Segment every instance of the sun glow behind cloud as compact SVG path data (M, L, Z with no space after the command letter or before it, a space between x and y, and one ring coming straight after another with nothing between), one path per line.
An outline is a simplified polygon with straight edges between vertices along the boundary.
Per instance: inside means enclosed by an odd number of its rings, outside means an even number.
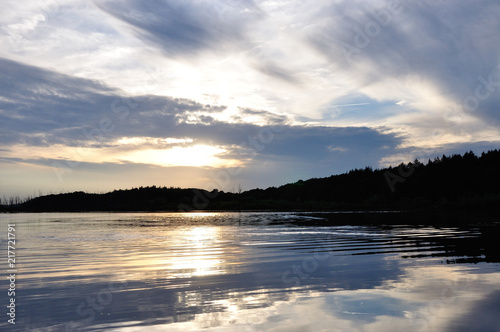
M158 138L156 139L144 137L122 137L116 141L116 145L138 145L151 144L156 145L169 144L173 144L192 143L194 139L186 138Z
M220 147L204 145L195 145L188 147L181 147L177 146L169 149L148 149L135 151L118 156L120 160L128 161L138 163L143 163L162 166L198 166L225 167L236 166L240 163L235 160L225 160L219 157L221 155L227 151Z
M123 137L116 141L117 147L125 151L114 155L121 161L149 164L168 167L177 166L187 166L198 167L202 166L213 167L231 167L238 166L242 163L236 160L220 158L229 151L225 148L218 146L212 146L204 144L192 144L194 139L188 138L159 138L137 137Z
M119 146L103 148L99 147L71 147L60 145L54 145L50 147L29 147L25 145L14 146L13 150L3 152L3 156L14 158L20 153L27 156L34 158L61 160L68 160L68 165L81 163L90 160L101 163L121 163L126 162L140 164L147 164L168 167L182 166L199 167L237 167L242 165L242 161L222 157L228 151L222 147L199 144L190 146L177 146L161 148L152 148L148 146L144 146L132 144L119 145ZM144 142L144 138L126 138L119 141L130 143ZM177 142L192 141L188 139L184 140L177 140Z

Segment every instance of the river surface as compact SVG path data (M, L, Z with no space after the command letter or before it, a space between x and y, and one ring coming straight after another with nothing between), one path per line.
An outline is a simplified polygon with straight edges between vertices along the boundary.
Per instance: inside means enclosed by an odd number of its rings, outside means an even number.
M500 331L500 265L498 257L498 226L475 225L473 219L468 227L436 226L413 226L395 223L393 214L391 225L332 225L332 213L324 224L322 214L254 212L236 213L64 213L2 214L0 235L4 277L1 284L0 300L3 310L0 329L22 331L300 331ZM14 224L15 244L15 295L8 296L10 269L7 263L7 224ZM15 299L15 326L8 322L9 300ZM377 220L384 219L384 214L377 214Z

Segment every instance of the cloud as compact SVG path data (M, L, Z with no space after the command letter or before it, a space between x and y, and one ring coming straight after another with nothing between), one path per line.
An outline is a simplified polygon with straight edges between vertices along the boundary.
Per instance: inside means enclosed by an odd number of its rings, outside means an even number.
M94 122L101 111L110 104L109 96L118 92L95 81L79 79L50 71L4 59L0 59L0 70L2 97L0 101L0 116L3 129L1 134L3 143L25 143L37 145L45 145L57 142L62 136L54 134L59 131L63 135L73 134L75 125L81 126Z
M73 159L75 149L83 147L99 152L103 162L118 162L110 159L144 149L156 150L210 146L221 161L241 157L247 165L274 174L273 167L294 167L286 179L281 175L275 181L345 171L355 167L384 165L404 156L418 156L421 150L437 154L473 147L496 148L500 139L497 106L500 102L499 27L500 4L489 0L477 4L401 0L397 1L316 1L314 5L297 1L245 1L241 2L177 1L107 1L90 3L77 0L63 2L10 4L15 10L3 12L0 16L2 49L0 53L0 138L4 157L19 157L15 152L37 153L36 158ZM277 129L271 142L258 151L248 142L257 138L262 129L269 126ZM137 138L135 144L121 144L119 140ZM158 142L167 138L187 141L171 141L168 145Z
M341 70L351 72L355 77L352 84L369 97L381 100L406 100L405 109L411 108L436 114L451 110L456 113L462 113L467 111L463 102L467 96L473 94L480 81L479 77L487 78L493 72L495 82L500 81L498 74L499 59L496 55L500 50L500 37L492 31L500 29L500 23L496 19L500 12L500 7L496 1L484 1L481 6L469 3L461 3L451 7L445 2L410 1L382 2L350 1L325 5L311 16L318 22L309 28L306 35L311 44ZM486 100L481 100L476 112L470 113L486 122L493 121L498 124L498 114L492 110L499 103L500 91L495 87Z
M125 95L120 90L108 87L98 82L74 77L0 58L0 71L2 95L0 102L3 144L25 143L31 145L46 146L52 144L65 144L70 146L80 144L100 145L108 143L122 136L141 136L162 137L178 123L176 118L193 111L217 112L221 109L214 107L207 107L192 101L166 97L144 96L133 98Z
M308 285L309 289L288 289L286 296L280 295L277 288L248 294L259 280L260 275L252 274L252 279L243 281L241 288L231 289L230 297L221 290L215 302L220 310L212 310L205 312L191 312L193 319L180 322L169 321L147 326L152 331L171 331L202 330L212 332L236 330L281 332L288 331L302 331L306 332L335 330L344 331L386 331L390 332L430 330L435 331L468 331L480 328L491 330L496 324L496 311L499 301L500 295L496 288L498 281L498 275L493 273L472 275L466 268L436 267L403 268L398 275L390 276L380 286L366 285L358 288L356 275L351 279L341 276L353 287L324 292ZM110 321L102 327L112 328L121 332L135 331L136 326L117 321ZM161 317L172 317L175 313L164 310ZM181 295L176 298L182 301L186 292L181 288L177 290ZM158 305L145 308L149 313L158 309ZM238 279L232 284L238 284L246 274L239 274ZM157 300L158 296L151 295L151 302ZM226 283L228 276L218 276ZM130 296L138 296L132 291ZM200 292L204 291L202 282ZM250 299L253 305L247 305ZM114 304L122 307L123 303ZM342 269L342 273L350 273Z
M168 56L192 56L204 50L210 50L218 52L222 49L231 50L235 44L244 44L246 27L260 18L263 14L256 4L249 0L237 2L223 1L215 3L208 1L155 1L143 2L134 0L124 1L114 1L95 2L100 8L128 25L139 38L147 40L160 47Z
M51 167L67 173L90 172L108 172L108 168L87 167L88 163L108 165L131 164L167 166L240 167L245 170L237 181L246 177L245 187L252 187L252 178L244 173L253 168L274 175L272 185L295 181L297 176L304 177L327 175L349 169L349 165L365 166L390 153L389 147L395 148L401 141L394 135L382 133L373 128L363 127L330 127L297 122L287 116L256 109L239 109L233 114L227 107L204 105L191 100L163 96L147 95L127 96L121 91L92 80L78 78L0 58L0 77L3 83L0 101L0 126L2 130L2 163ZM353 151L348 158L340 158L332 146L340 146L347 151ZM253 179L253 186L266 186L266 182L261 176L262 180ZM289 167L291 173L283 173L278 170ZM211 181L204 179L200 186Z
M65 192L72 192L78 190L90 192L106 192L121 189L144 186L171 186L187 188L191 187L197 188L210 180L210 169L203 167L173 166L167 168L151 164L127 162L99 162L90 160L78 162L66 159L42 158L33 158L27 156L23 157L11 158L0 157L0 163L2 171L0 178L0 184L2 188L2 195L10 195L14 194L29 195L40 190L43 194Z
M0 102L2 122L5 137L4 144L25 143L32 145L66 144L70 146L79 144L101 147L112 145L118 139L125 137L137 137L191 139L190 143L194 144L200 141L223 145L239 144L251 136L257 136L263 126L249 122L226 122L217 118L226 107L205 105L190 100L161 96L148 95L129 97L124 96L120 90L111 88L94 81L71 77L4 59L0 59L3 68L10 68L0 72L3 83L2 98ZM277 143L272 153L279 154L287 154L287 145L303 146L305 151L312 144L330 144L332 140L340 140L339 144L350 145L357 140L352 137L357 137L362 140L368 138L375 142L369 135L377 135L376 130L365 128L334 128L319 126L289 125L287 117L261 110L242 109L235 115L239 121L247 117L256 117L263 121L262 125L274 125L283 135L276 135ZM15 81L7 78L16 75ZM343 142L352 139L351 143Z

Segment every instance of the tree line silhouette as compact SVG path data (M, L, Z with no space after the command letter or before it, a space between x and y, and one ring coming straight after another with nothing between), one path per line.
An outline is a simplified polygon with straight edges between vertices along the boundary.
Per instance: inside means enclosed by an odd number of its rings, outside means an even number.
M200 189L185 189L170 187L143 187L98 194L79 192L46 195L25 200L3 201L0 210L14 212L26 212L125 211L179 211L202 210L314 210L319 211L407 209L496 210L500 202L500 150L492 150L477 156L472 151L462 154L438 157L424 164L417 160L397 166L374 170L370 166L363 169L354 169L349 172L324 178L314 178L267 189L256 189L235 193L215 190L211 191Z

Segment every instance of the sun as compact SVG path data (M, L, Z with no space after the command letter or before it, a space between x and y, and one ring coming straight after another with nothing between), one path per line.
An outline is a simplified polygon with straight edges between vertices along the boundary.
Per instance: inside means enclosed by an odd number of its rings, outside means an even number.
M143 163L162 166L187 166L198 167L202 166L221 167L231 167L238 166L239 162L237 160L231 159L221 158L223 154L227 153L227 150L221 147L200 144L186 147L182 146L177 146L167 149L147 149L132 151L119 157L123 161L127 161L137 163Z

